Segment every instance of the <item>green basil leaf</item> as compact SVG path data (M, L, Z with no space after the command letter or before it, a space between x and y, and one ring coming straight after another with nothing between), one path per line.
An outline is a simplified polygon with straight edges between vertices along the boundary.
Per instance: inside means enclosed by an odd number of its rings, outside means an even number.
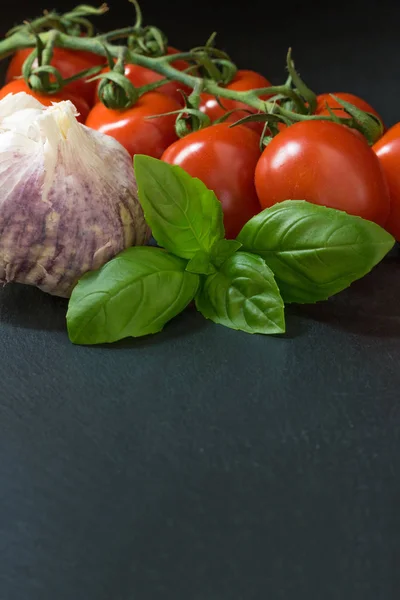
M223 216L221 204L218 200L213 191L209 190L199 179L192 177L180 167L170 165L160 160L142 155L136 155L134 159L134 165L140 201L147 221L158 244L162 246L172 253L183 258L192 259L198 251L209 252L215 242L224 237Z
M326 299L346 288L354 281L364 276L382 259L393 246L395 241L391 235L374 223L338 210L328 208L299 200L288 200L270 207L251 219L244 227L238 237L246 251L252 252L262 257L274 273L278 285L285 302L310 303Z
M219 268L225 261L242 247L242 244L236 240L231 240L223 239L216 242L213 246L211 250L211 260L215 267Z
M97 270L86 274L75 287L70 298L67 316L68 333L71 341L78 344L94 344L112 342L131 336L136 337L158 332L171 319L182 311L195 296L199 283L199 277L185 271L186 261L170 255L162 249L150 247L133 247L126 250Z
M219 267L243 245L236 240L232 240L220 239L212 247L210 252L199 251L189 262L186 267L186 270L190 272L202 275L208 275L216 272Z
M215 322L237 330L241 330L250 333L259 333L268 334L281 333L285 332L284 305L272 272L260 257L245 252L237 252L225 261L218 272L207 277L203 283L196 297L196 305L199 311L207 318Z
M203 251L199 251L188 263L186 267L186 271L202 275L208 275L214 273L216 270L210 260L210 254Z

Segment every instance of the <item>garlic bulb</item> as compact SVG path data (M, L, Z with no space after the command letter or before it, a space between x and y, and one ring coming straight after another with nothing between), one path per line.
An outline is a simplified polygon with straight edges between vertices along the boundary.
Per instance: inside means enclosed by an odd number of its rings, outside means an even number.
M149 233L137 195L137 188L131 159L125 149L113 138L92 130L78 123L76 109L70 101L64 101L47 108L25 93L9 95L0 101L0 282L7 283L12 281L34 285L51 294L68 297L78 280L85 272L98 268L126 247L143 244L148 240Z

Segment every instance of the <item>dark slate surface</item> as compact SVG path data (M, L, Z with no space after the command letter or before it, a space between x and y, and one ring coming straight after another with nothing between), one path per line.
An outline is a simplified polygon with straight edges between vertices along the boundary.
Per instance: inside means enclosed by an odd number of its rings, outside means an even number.
M22 286L8 286L0 292L0 600L281 600L395 600L400 592L399 550L400 452L400 263L397 251L366 278L327 303L288 309L288 334L281 338L250 336L213 325L189 310L156 337L97 348L73 347L68 341L64 324L66 302ZM286 30L282 20L275 21L276 33L270 33L272 18L249 13L247 21L256 25L254 35L242 33L243 19L238 12L225 24L221 5L215 6L215 24L209 1L206 15L198 17L196 43L216 26L237 60L281 80L282 55L288 44L294 44L303 72L317 90L350 89L376 103L389 124L400 114L395 66L400 44L394 26L399 10L382 1L379 12L360 13L361 2L346 3L346 8L324 8L319 27L308 6L300 19L300 7L288 4L295 13ZM165 9L152 5L148 11L175 34L176 44L188 45L190 36ZM29 11L10 7L9 22L39 11L40 2L29 2ZM125 23L127 10L113 19Z

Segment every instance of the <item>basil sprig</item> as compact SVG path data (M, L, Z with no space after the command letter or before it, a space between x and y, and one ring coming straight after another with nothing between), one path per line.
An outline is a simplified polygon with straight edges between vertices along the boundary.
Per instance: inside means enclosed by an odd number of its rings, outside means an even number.
M376 224L340 211L314 205L304 201L288 200L263 211L246 224L236 240L225 240L221 205L215 195L199 180L190 176L181 168L144 155L136 155L134 160L139 196L146 218L159 247L137 247L127 249L97 271L86 274L78 283L71 296L67 316L68 333L72 342L82 344L112 342L129 336L136 337L160 331L168 321L181 312L194 299L198 310L208 319L231 328L251 333L274 334L285 332L284 302L316 302L337 293L371 270L393 246L394 238Z

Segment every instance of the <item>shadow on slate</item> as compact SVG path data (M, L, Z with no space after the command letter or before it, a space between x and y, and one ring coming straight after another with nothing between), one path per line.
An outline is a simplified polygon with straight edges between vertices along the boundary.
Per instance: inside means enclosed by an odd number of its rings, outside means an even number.
M327 301L318 303L314 305L298 305L287 308L288 315L298 315L326 324L335 329L339 329L362 336L373 336L384 338L400 339L400 305L399 298L400 264L398 257L393 256L384 260L375 270L362 279L353 283L351 287ZM290 316L288 322L290 327Z
M16 284L9 284L0 289L0 325L8 325L31 329L50 330L65 331L66 327L65 317L68 304L67 299L59 298L44 293L40 290L31 286Z

